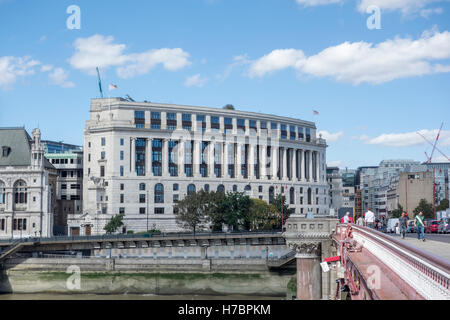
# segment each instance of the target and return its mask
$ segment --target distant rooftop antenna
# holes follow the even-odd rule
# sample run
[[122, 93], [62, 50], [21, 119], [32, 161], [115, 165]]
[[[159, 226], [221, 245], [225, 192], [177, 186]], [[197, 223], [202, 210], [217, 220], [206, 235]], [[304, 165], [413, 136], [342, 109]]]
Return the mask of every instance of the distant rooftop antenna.
[[103, 99], [103, 94], [101, 80], [99, 69], [98, 66], [96, 69], [98, 77], [98, 81], [100, 94], [102, 99]]

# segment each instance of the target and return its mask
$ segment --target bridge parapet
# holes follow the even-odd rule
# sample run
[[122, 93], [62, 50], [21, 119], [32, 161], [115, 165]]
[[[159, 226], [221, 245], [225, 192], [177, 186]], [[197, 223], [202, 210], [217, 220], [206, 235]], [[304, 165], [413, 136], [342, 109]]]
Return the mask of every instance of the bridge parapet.
[[[355, 249], [355, 245], [366, 250], [380, 261], [406, 284], [402, 289], [407, 298], [411, 298], [405, 287], [411, 288], [421, 297], [425, 299], [442, 300], [450, 300], [450, 264], [446, 261], [429, 253], [394, 238], [372, 229], [364, 227], [352, 225], [341, 224], [336, 227], [335, 240], [339, 243], [341, 248], [341, 260], [344, 266], [351, 257], [350, 250]], [[377, 291], [376, 289], [381, 289], [374, 286], [372, 291], [375, 297], [381, 290]], [[346, 277], [352, 273], [346, 272]], [[349, 242], [354, 242], [352, 246]]]

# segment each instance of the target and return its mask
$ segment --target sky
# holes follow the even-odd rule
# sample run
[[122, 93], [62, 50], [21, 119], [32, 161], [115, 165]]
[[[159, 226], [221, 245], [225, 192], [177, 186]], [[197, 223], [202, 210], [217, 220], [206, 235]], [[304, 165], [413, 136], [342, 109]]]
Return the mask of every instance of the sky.
[[96, 0], [0, 0], [0, 127], [24, 126], [29, 132], [36, 127], [40, 128], [44, 139], [82, 145], [85, 121], [89, 118], [90, 99], [100, 97], [95, 68], [99, 67], [106, 97], [110, 82], [119, 88], [110, 95], [123, 97], [128, 94], [135, 100], [213, 107], [232, 104], [239, 110], [276, 114], [315, 122], [321, 134], [328, 142], [327, 165], [352, 168], [375, 165], [384, 159], [412, 159], [424, 162], [433, 149], [416, 132], [420, 132], [431, 141], [435, 139], [442, 122], [444, 123], [433, 161], [447, 161], [443, 154], [450, 155], [450, 0], [198, 0], [138, 0], [118, 1]]

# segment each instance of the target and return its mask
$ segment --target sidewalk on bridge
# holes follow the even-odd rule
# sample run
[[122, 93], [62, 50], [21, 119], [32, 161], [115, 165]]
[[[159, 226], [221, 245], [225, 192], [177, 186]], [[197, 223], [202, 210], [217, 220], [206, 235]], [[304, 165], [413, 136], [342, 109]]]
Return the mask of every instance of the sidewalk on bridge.
[[426, 241], [419, 240], [416, 238], [412, 238], [408, 237], [404, 239], [399, 238], [402, 241], [404, 241], [409, 244], [422, 250], [427, 251], [432, 254], [446, 261], [450, 262], [450, 243], [448, 243], [437, 241], [430, 240], [426, 239]]

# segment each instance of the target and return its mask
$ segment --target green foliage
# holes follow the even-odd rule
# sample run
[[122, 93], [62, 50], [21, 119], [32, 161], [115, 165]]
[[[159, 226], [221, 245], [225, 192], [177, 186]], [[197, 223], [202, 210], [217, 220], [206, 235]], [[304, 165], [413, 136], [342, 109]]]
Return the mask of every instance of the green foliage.
[[249, 211], [249, 217], [250, 228], [252, 231], [263, 230], [271, 230], [276, 229], [281, 227], [281, 216], [274, 205], [269, 205], [266, 201], [259, 199], [251, 199], [251, 205]]
[[234, 230], [250, 230], [250, 218], [249, 220], [251, 202], [250, 197], [246, 195], [242, 192], [235, 192], [233, 193], [227, 193], [222, 202], [221, 209], [222, 214], [223, 212], [223, 221]]
[[109, 234], [115, 233], [119, 227], [123, 226], [123, 220], [124, 214], [118, 214], [120, 215], [113, 216], [106, 226], [104, 228], [105, 231]]
[[224, 106], [223, 109], [231, 110], [235, 110], [235, 108], [232, 104], [228, 104]]
[[205, 227], [205, 223], [210, 221], [214, 227], [221, 223], [220, 209], [223, 197], [223, 194], [219, 192], [209, 192], [202, 190], [201, 191], [192, 193], [182, 200], [177, 203], [176, 208], [176, 220], [179, 225], [194, 232]]
[[283, 219], [284, 223], [286, 221], [290, 214], [290, 210], [288, 205], [286, 202], [286, 195], [287, 194], [283, 193], [283, 197], [281, 197], [281, 194], [276, 195], [273, 200], [272, 204], [274, 205], [276, 209], [279, 214], [279, 229], [281, 229], [281, 220]]
[[398, 208], [392, 211], [391, 213], [391, 217], [394, 218], [400, 218], [402, 214], [404, 211], [403, 212], [403, 207], [399, 204], [398, 203]]
[[430, 219], [434, 218], [434, 211], [433, 206], [432, 204], [427, 202], [426, 199], [421, 199], [418, 206], [414, 209], [414, 215], [418, 215], [420, 213], [418, 212], [423, 212], [425, 219]]
[[450, 207], [449, 204], [449, 200], [447, 199], [443, 199], [440, 203], [436, 208], [436, 211], [444, 211]]

